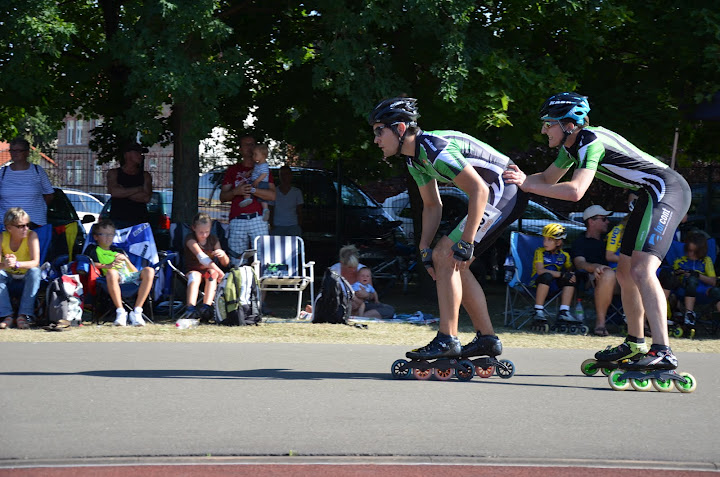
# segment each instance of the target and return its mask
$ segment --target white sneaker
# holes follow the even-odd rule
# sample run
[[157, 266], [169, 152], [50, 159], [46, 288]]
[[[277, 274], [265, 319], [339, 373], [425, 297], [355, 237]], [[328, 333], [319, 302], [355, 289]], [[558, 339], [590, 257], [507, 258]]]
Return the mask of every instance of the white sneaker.
[[127, 322], [127, 314], [128, 313], [123, 310], [120, 310], [116, 311], [116, 318], [114, 322], [115, 327], [116, 326], [126, 326]]
[[129, 316], [130, 322], [132, 326], [145, 326], [145, 321], [142, 316], [142, 312], [139, 313], [134, 310], [129, 313]]

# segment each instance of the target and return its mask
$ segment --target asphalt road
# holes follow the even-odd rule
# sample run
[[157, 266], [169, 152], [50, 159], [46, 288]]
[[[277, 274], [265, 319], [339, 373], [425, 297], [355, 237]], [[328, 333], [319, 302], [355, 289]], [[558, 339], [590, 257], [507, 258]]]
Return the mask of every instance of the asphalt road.
[[389, 371], [391, 363], [404, 354], [404, 347], [353, 345], [172, 343], [2, 343], [0, 355], [0, 467], [37, 462], [80, 462], [75, 459], [175, 456], [396, 456], [505, 463], [609, 465], [709, 470], [720, 469], [720, 375], [720, 354], [680, 353], [681, 371], [689, 371], [698, 379], [698, 390], [691, 394], [610, 390], [605, 376], [586, 377], [579, 372], [580, 363], [592, 353], [581, 350], [507, 349], [502, 357], [514, 361], [518, 373], [510, 380], [474, 378], [471, 382], [392, 380]]

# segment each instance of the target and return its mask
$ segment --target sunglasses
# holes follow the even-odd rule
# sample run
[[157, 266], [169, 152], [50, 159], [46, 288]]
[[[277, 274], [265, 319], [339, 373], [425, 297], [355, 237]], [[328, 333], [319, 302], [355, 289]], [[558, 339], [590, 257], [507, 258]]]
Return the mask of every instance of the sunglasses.
[[29, 228], [29, 224], [25, 223], [26, 224], [12, 224], [13, 227], [20, 229], [25, 229]]
[[380, 137], [382, 134], [384, 129], [388, 127], [388, 125], [380, 125], [373, 129], [374, 136], [376, 137]]
[[543, 121], [542, 126], [542, 128], [547, 129], [549, 129], [556, 125], [560, 124], [560, 122], [558, 121]]

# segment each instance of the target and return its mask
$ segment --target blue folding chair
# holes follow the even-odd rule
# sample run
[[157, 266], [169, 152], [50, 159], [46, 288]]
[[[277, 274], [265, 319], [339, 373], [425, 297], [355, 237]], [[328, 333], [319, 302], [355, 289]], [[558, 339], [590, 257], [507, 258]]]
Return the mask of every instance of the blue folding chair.
[[[510, 237], [510, 254], [505, 264], [506, 271], [513, 272], [506, 286], [505, 311], [505, 326], [520, 329], [526, 324], [533, 319], [535, 312], [534, 307], [536, 290], [532, 283], [533, 261], [535, 249], [543, 246], [543, 236], [529, 235], [513, 231]], [[561, 294], [561, 290], [550, 290], [544, 306], [557, 306], [558, 299]]]

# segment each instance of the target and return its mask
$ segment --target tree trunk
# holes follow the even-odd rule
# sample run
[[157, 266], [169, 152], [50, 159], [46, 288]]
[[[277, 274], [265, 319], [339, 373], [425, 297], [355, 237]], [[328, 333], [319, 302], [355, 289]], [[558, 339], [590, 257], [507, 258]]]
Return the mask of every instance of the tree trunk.
[[186, 108], [184, 104], [174, 104], [170, 120], [173, 136], [173, 186], [172, 221], [190, 224], [198, 210], [199, 162], [199, 142], [190, 131], [192, 126], [185, 112]]

